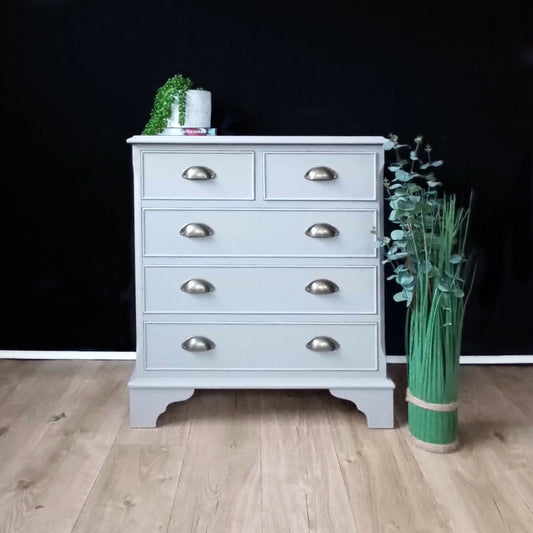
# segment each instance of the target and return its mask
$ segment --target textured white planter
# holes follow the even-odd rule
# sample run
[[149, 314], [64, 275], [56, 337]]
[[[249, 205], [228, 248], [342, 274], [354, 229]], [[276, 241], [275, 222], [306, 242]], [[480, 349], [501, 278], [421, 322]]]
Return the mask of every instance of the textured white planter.
[[209, 128], [211, 121], [211, 92], [203, 90], [189, 90], [186, 94], [186, 99], [185, 120], [184, 125], [180, 124], [180, 115], [178, 105], [178, 96], [172, 106], [172, 112], [167, 124], [167, 129], [184, 127], [193, 128]]

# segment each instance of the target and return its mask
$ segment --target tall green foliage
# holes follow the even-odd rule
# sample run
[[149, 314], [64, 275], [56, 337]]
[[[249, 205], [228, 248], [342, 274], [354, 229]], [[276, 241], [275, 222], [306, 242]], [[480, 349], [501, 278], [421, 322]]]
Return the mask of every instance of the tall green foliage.
[[[432, 148], [428, 145], [422, 148], [423, 138], [417, 135], [414, 148], [399, 143], [397, 136], [391, 134], [384, 148], [395, 153], [394, 160], [387, 166], [392, 180], [386, 179], [385, 184], [391, 209], [389, 219], [396, 227], [391, 234], [378, 240], [378, 245], [384, 249], [384, 263], [392, 264], [393, 274], [387, 278], [396, 282], [401, 290], [392, 297], [398, 302], [405, 302], [408, 308], [406, 327], [406, 348], [408, 363], [408, 382], [412, 394], [426, 402], [441, 404], [453, 403], [457, 398], [457, 382], [462, 331], [467, 289], [470, 283], [469, 266], [466, 250], [469, 210], [458, 206], [454, 195], [447, 195], [440, 192], [442, 184], [435, 176], [434, 169], [443, 165], [442, 161], [431, 161]], [[412, 435], [423, 441], [444, 444], [454, 441], [457, 427], [457, 413], [428, 411], [410, 403], [409, 408], [409, 423]], [[409, 152], [409, 159], [401, 157], [404, 150]]]
[[192, 88], [193, 84], [190, 79], [179, 74], [168, 79], [163, 86], [158, 89], [154, 101], [153, 107], [150, 114], [150, 118], [143, 131], [143, 135], [155, 135], [163, 131], [167, 127], [167, 122], [171, 115], [172, 106], [177, 96], [178, 100], [178, 107], [180, 119], [180, 125], [184, 125], [186, 104], [186, 92]]

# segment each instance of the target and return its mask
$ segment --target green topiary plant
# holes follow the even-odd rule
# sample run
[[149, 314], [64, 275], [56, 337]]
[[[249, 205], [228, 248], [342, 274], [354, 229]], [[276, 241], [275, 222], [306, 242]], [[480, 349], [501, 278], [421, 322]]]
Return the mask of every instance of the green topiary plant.
[[183, 125], [185, 121], [186, 97], [186, 92], [192, 88], [193, 83], [190, 79], [179, 74], [169, 78], [165, 84], [158, 89], [154, 101], [153, 107], [150, 114], [150, 118], [143, 131], [143, 135], [156, 135], [163, 131], [167, 126], [167, 120], [171, 117], [172, 105], [178, 96], [178, 106], [180, 121], [180, 125]]

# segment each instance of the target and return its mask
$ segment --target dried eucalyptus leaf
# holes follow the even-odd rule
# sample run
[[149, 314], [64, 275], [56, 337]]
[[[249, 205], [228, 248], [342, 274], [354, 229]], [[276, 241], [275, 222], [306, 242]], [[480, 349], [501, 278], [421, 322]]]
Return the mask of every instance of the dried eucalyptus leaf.
[[418, 271], [423, 274], [428, 273], [432, 270], [432, 265], [430, 261], [425, 260], [418, 262]]
[[391, 260], [396, 260], [401, 259], [407, 257], [408, 254], [405, 252], [399, 252], [386, 256]]
[[397, 302], [406, 301], [407, 301], [407, 296], [403, 291], [393, 295], [393, 300]]
[[397, 179], [399, 181], [406, 182], [410, 180], [411, 178], [410, 174], [409, 173], [405, 171], [400, 169], [395, 172], [395, 179]]
[[441, 278], [438, 283], [437, 285], [439, 290], [443, 292], [451, 292], [452, 290], [452, 282], [447, 278]]
[[397, 282], [402, 286], [406, 287], [413, 286], [414, 279], [414, 275], [408, 274], [406, 275], [397, 277]]

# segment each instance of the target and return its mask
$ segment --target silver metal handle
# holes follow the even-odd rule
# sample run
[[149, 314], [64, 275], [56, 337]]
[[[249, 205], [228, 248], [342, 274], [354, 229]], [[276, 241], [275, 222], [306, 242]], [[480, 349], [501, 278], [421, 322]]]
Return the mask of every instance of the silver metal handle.
[[214, 233], [213, 229], [207, 225], [202, 223], [190, 223], [185, 226], [181, 228], [180, 233], [182, 236], [190, 238], [197, 238], [210, 236]]
[[326, 336], [320, 336], [311, 340], [306, 344], [306, 348], [312, 351], [317, 352], [331, 352], [341, 348], [338, 342], [331, 338]]
[[209, 339], [205, 337], [201, 336], [196, 336], [188, 339], [182, 343], [181, 347], [185, 350], [192, 352], [204, 352], [215, 349], [215, 343]]
[[205, 280], [201, 279], [190, 279], [181, 285], [180, 289], [184, 292], [190, 294], [203, 294], [215, 291], [215, 288], [211, 283]]
[[311, 282], [305, 288], [306, 291], [312, 294], [318, 295], [331, 294], [339, 291], [339, 287], [333, 282], [329, 280], [325, 279], [319, 279]]
[[199, 166], [191, 166], [183, 171], [182, 176], [183, 179], [192, 180], [208, 180], [216, 178], [216, 173], [212, 170], [207, 167]]
[[318, 167], [314, 167], [310, 169], [305, 173], [304, 178], [310, 181], [329, 181], [337, 179], [339, 175], [335, 171], [328, 167], [324, 166], [320, 166]]
[[338, 229], [331, 225], [327, 223], [318, 223], [311, 226], [306, 230], [305, 234], [310, 237], [315, 238], [332, 238], [340, 234], [339, 233]]

